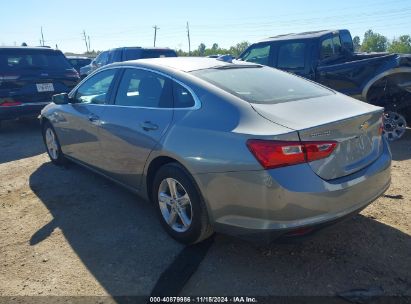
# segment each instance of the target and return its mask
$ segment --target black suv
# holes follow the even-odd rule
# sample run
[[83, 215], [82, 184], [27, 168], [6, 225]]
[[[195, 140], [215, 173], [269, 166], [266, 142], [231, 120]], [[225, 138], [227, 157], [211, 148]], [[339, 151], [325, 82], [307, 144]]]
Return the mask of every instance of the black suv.
[[35, 117], [39, 115], [42, 108], [51, 101], [52, 95], [59, 93], [68, 92], [79, 82], [79, 76], [75, 69], [69, 63], [61, 51], [43, 47], [0, 47], [0, 121], [26, 117]]
[[92, 62], [92, 58], [79, 56], [66, 56], [66, 57], [69, 62], [76, 70], [76, 71], [80, 73], [80, 68], [84, 67], [84, 66], [88, 65]]
[[89, 74], [95, 70], [100, 67], [111, 63], [132, 60], [147, 58], [172, 57], [177, 57], [177, 53], [173, 50], [168, 48], [153, 48], [131, 47], [122, 47], [108, 50], [101, 53], [93, 60], [91, 64], [91, 69], [86, 73]]

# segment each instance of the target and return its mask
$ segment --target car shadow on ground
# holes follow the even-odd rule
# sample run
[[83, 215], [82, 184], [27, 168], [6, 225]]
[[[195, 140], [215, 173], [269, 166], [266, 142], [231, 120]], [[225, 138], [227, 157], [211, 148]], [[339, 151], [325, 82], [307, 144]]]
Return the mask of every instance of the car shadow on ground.
[[411, 159], [411, 129], [408, 129], [407, 131], [401, 139], [390, 143], [391, 151], [392, 149], [393, 160], [400, 161], [404, 160]]
[[182, 247], [169, 237], [163, 230], [158, 220], [154, 209], [151, 204], [140, 199], [136, 195], [93, 173], [75, 164], [69, 164], [68, 168], [58, 167], [50, 163], [45, 163], [30, 176], [29, 183], [32, 190], [51, 213], [53, 219], [32, 235], [29, 244], [34, 246], [46, 241], [57, 227], [61, 230], [69, 244], [90, 272], [111, 296], [128, 295], [149, 295], [162, 271], [171, 263]]
[[[217, 235], [214, 243], [198, 270], [183, 289], [180, 295], [334, 295], [351, 289], [376, 287], [384, 292], [403, 295], [411, 292], [411, 281], [409, 269], [411, 262], [411, 237], [394, 228], [362, 215], [353, 218], [324, 230], [316, 235], [290, 243], [275, 243], [269, 246], [262, 246], [222, 235]], [[71, 165], [66, 169], [45, 163], [30, 176], [30, 187], [52, 214], [53, 220], [46, 224], [31, 237], [30, 244], [34, 246], [46, 241], [56, 227], [60, 229], [70, 245], [90, 272], [111, 296], [149, 295], [161, 274], [173, 261], [183, 248], [169, 237], [162, 229], [158, 221], [153, 207], [133, 194], [97, 175], [76, 165]], [[181, 279], [177, 271], [168, 281]]]
[[411, 236], [396, 229], [360, 214], [350, 219], [308, 237], [287, 242], [278, 242], [265, 246], [253, 245], [231, 237], [219, 235], [215, 238], [215, 242], [197, 271], [182, 291], [180, 295], [205, 295], [214, 294], [231, 296], [237, 295], [266, 296], [270, 295], [285, 296], [336, 296], [361, 289], [368, 291], [376, 291], [376, 296], [391, 295], [411, 296], [411, 274], [409, 270], [411, 263]]
[[[4, 163], [34, 156], [44, 153], [45, 149], [41, 133], [41, 128], [38, 119], [32, 119], [34, 120], [6, 121], [2, 122], [0, 129], [0, 163]], [[17, 150], [15, 146], [19, 147]]]

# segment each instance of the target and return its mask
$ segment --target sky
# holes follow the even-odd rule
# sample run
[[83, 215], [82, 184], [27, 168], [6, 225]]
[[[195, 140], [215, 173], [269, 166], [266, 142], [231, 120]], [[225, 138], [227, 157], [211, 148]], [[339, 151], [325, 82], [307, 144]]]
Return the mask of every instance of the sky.
[[83, 29], [90, 38], [91, 49], [102, 50], [123, 46], [153, 46], [154, 34], [153, 26], [158, 25], [156, 46], [167, 47], [188, 51], [187, 22], [189, 23], [192, 50], [202, 43], [209, 47], [214, 43], [227, 48], [241, 41], [255, 42], [264, 38], [280, 34], [325, 29], [349, 29], [353, 36], [357, 35], [362, 39], [364, 32], [369, 29], [382, 34], [390, 39], [405, 34], [411, 34], [411, 0], [330, 0], [326, 1], [312, 0], [284, 0], [280, 1], [270, 0], [206, 0], [200, 1], [172, 0], [117, 0], [113, 1], [97, 0], [72, 0], [68, 1], [54, 0], [0, 0], [0, 9], [2, 13], [0, 20], [0, 45], [21, 45], [22, 41], [30, 45], [39, 45], [41, 36], [41, 26], [43, 29], [45, 44], [69, 52], [83, 53], [87, 50], [83, 38]]

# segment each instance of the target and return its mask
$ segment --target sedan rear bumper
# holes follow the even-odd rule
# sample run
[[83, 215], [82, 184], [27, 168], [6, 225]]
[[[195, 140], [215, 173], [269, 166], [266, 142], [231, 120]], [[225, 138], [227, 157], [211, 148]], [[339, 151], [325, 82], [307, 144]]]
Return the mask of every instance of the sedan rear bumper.
[[242, 237], [253, 238], [273, 239], [282, 235], [301, 228], [319, 226], [334, 222], [357, 213], [383, 194], [388, 189], [391, 179], [390, 174], [391, 154], [385, 139], [383, 152], [378, 159], [365, 168], [351, 175], [328, 181], [322, 179], [314, 173], [308, 164], [303, 164], [270, 170], [238, 172], [198, 174], [195, 177], [201, 189], [209, 211], [209, 215], [217, 231]]
[[38, 116], [43, 108], [48, 104], [50, 103], [48, 102], [38, 102], [34, 103], [24, 103], [20, 105], [16, 106], [7, 106], [1, 107], [0, 105], [0, 120], [11, 120], [19, 118], [34, 118]]

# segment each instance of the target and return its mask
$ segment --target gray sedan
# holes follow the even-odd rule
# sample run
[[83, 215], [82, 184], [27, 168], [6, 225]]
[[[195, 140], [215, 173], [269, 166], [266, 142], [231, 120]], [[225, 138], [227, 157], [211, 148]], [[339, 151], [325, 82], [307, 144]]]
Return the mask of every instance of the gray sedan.
[[117, 63], [103, 67], [86, 78], [68, 94], [54, 95], [53, 102], [43, 109], [41, 119], [44, 141], [52, 162], [58, 165], [70, 160], [89, 168], [130, 189], [154, 203], [161, 223], [169, 234], [178, 241], [189, 244], [204, 240], [215, 231], [244, 237], [268, 239], [303, 235], [360, 211], [377, 198], [389, 187], [391, 156], [386, 140], [382, 136], [382, 109], [351, 98], [293, 75], [260, 65], [240, 62], [231, 63], [209, 58], [160, 58]]

